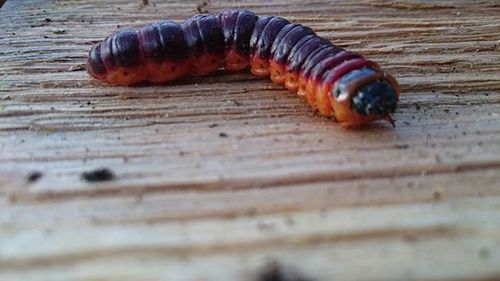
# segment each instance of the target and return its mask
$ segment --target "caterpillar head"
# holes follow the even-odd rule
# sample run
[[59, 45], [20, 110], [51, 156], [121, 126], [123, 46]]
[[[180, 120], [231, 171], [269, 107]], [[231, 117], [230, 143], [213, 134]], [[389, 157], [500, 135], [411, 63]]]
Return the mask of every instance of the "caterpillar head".
[[391, 115], [395, 110], [397, 105], [399, 93], [399, 87], [396, 81], [392, 77], [385, 73], [377, 72], [372, 69], [365, 68], [360, 70], [356, 70], [340, 79], [340, 81], [335, 85], [333, 95], [333, 105], [336, 119], [345, 127], [358, 127], [364, 124], [377, 120], [384, 120], [394, 126], [394, 122]]
[[394, 123], [389, 115], [395, 111], [398, 99], [398, 96], [393, 86], [386, 81], [375, 81], [362, 87], [353, 95], [351, 105], [352, 109], [358, 114], [366, 116], [370, 116], [370, 115], [378, 117], [377, 119], [383, 119], [389, 121], [394, 127]]

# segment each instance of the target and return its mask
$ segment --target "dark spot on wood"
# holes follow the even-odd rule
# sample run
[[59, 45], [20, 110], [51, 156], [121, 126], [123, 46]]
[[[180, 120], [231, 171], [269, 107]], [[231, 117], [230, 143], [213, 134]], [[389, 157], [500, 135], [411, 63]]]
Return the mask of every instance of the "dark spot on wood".
[[442, 196], [440, 192], [438, 191], [434, 191], [432, 195], [434, 200], [439, 201], [441, 200]]
[[85, 172], [82, 173], [81, 178], [86, 181], [88, 182], [92, 182], [109, 181], [115, 179], [115, 175], [114, 174], [110, 169], [106, 168], [100, 168], [91, 171]]
[[286, 267], [282, 265], [275, 261], [271, 261], [266, 265], [264, 267], [258, 275], [256, 281], [312, 281], [314, 280], [306, 277], [295, 269], [294, 268]]
[[142, 5], [146, 6], [147, 5], [149, 4], [149, 0], [142, 0]]
[[220, 134], [219, 132], [219, 137], [223, 137], [224, 138], [228, 137], [228, 134], [227, 134], [223, 132], [221, 132]]
[[399, 149], [408, 149], [409, 147], [409, 145], [407, 144], [398, 144], [394, 145], [394, 148]]
[[216, 124], [218, 123], [213, 123], [207, 126], [210, 128], [214, 128], [220, 125]]
[[48, 23], [53, 21], [49, 18], [45, 18], [44, 21]]
[[39, 180], [43, 175], [41, 172], [37, 171], [34, 171], [30, 172], [27, 176], [27, 180], [29, 183], [33, 183]]
[[484, 260], [488, 259], [491, 255], [490, 250], [487, 248], [480, 248], [478, 253], [480, 258]]
[[52, 32], [54, 34], [65, 34], [66, 32], [66, 30], [64, 29], [53, 29]]
[[196, 9], [200, 14], [203, 13], [209, 13], [209, 9], [208, 11], [207, 7], [210, 3], [210, 0], [206, 0], [208, 1], [204, 1], [200, 2], [196, 5]]

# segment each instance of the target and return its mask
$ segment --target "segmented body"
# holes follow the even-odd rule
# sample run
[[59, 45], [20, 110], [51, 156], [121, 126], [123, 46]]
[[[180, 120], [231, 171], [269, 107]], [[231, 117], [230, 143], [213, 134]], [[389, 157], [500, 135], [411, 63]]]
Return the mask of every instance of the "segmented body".
[[[365, 59], [361, 55], [347, 51], [318, 36], [309, 28], [299, 24], [293, 24], [281, 17], [271, 16], [258, 16], [248, 10], [227, 10], [217, 16], [206, 14], [196, 15], [179, 24], [171, 21], [161, 21], [147, 25], [140, 29], [127, 29], [116, 32], [94, 46], [90, 51], [87, 70], [92, 76], [100, 80], [119, 85], [130, 85], [145, 81], [156, 83], [163, 83], [188, 75], [200, 76], [209, 74], [223, 67], [230, 71], [237, 71], [249, 68], [254, 75], [261, 77], [270, 77], [274, 83], [282, 85], [295, 92], [323, 115], [333, 116], [346, 127], [354, 127], [379, 119], [390, 119], [389, 113], [394, 111], [395, 101], [391, 100], [390, 109], [377, 111], [374, 115], [370, 110], [369, 100], [362, 100], [367, 96], [366, 91], [374, 88], [394, 92], [396, 101], [399, 94], [399, 86], [395, 80], [375, 63]], [[366, 94], [358, 95], [363, 88]]]

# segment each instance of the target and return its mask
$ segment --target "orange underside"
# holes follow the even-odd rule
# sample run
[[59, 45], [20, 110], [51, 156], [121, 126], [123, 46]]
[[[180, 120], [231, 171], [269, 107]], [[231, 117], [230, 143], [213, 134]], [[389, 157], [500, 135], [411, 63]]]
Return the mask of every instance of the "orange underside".
[[143, 65], [131, 68], [126, 68], [122, 67], [109, 71], [102, 75], [95, 75], [89, 71], [90, 74], [98, 79], [119, 85], [130, 85], [145, 81], [156, 83], [168, 82], [187, 75], [201, 76], [209, 74], [217, 70], [223, 66], [228, 70], [233, 71], [237, 71], [249, 68], [254, 75], [261, 77], [265, 77], [269, 76], [273, 82], [279, 85], [283, 85], [292, 92], [297, 92], [298, 96], [304, 99], [311, 106], [324, 116], [335, 116], [335, 119], [344, 127], [356, 127], [373, 121], [380, 118], [376, 116], [366, 116], [360, 115], [352, 111], [350, 104], [338, 101], [331, 95], [332, 85], [328, 85], [314, 79], [310, 79], [301, 75], [297, 72], [287, 71], [286, 66], [271, 60], [271, 61], [255, 56], [249, 58], [231, 50], [226, 53], [224, 57], [209, 54], [205, 54], [198, 58], [193, 58], [189, 60], [177, 62], [166, 61], [161, 63], [155, 62], [147, 62]]
[[246, 69], [250, 66], [250, 62], [248, 56], [249, 55], [242, 55], [238, 53], [233, 50], [229, 50], [231, 51], [226, 52], [225, 58], [225, 62], [224, 66], [226, 70], [233, 71], [238, 71]]

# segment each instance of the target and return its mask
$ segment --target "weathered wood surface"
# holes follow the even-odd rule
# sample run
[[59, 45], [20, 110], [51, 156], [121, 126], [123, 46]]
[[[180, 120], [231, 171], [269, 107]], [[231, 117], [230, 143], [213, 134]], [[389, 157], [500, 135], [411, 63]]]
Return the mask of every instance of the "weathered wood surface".
[[[184, 80], [173, 84], [131, 88], [107, 86], [89, 79], [82, 67], [91, 44], [121, 26], [137, 26], [164, 18], [181, 20], [196, 12], [197, 2], [150, 0], [148, 6], [139, 1], [75, 1], [9, 0], [0, 11], [0, 197], [0, 280], [282, 280], [263, 277], [262, 270], [272, 263], [313, 280], [494, 280], [500, 279], [500, 9], [498, 1], [312, 1], [213, 1], [203, 8], [215, 12], [225, 8], [246, 7], [261, 13], [282, 15], [309, 26], [336, 43], [364, 53], [380, 63], [399, 78], [403, 91], [395, 130], [379, 123], [363, 130], [345, 131], [330, 120], [317, 116], [294, 95], [245, 73], [231, 74], [221, 72], [211, 77]], [[104, 166], [116, 172], [117, 180], [92, 185], [81, 180], [80, 173]], [[42, 173], [42, 178], [29, 183], [28, 175], [36, 170]]]

